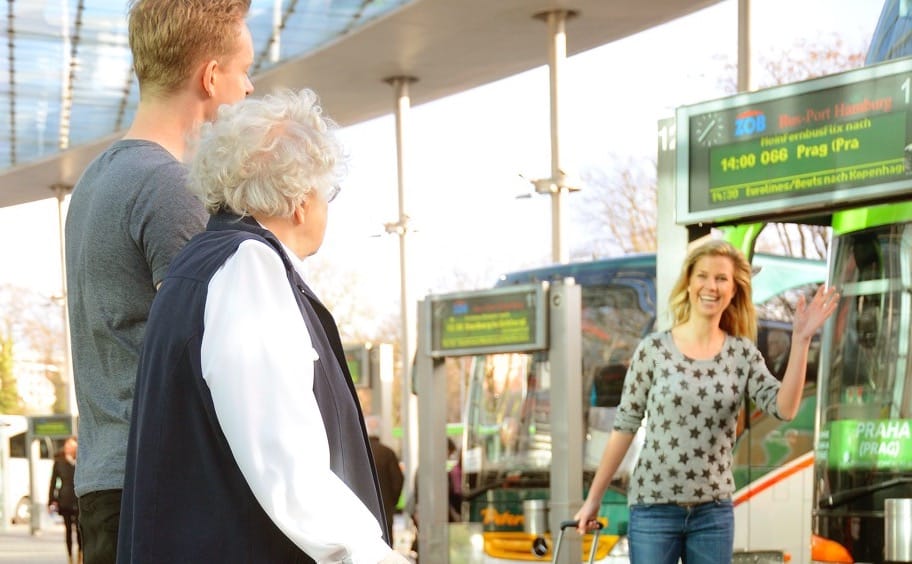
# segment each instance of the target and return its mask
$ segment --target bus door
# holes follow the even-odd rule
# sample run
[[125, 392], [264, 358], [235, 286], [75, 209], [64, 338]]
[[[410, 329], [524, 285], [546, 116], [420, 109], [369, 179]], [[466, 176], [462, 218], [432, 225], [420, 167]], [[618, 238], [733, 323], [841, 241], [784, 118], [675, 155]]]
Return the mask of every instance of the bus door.
[[816, 509], [815, 517], [819, 534], [843, 545], [857, 562], [883, 562], [884, 538], [884, 501], [891, 498], [912, 498], [912, 388], [910, 384], [909, 347], [912, 327], [912, 223], [900, 223], [859, 231], [834, 238], [833, 283], [842, 294], [823, 352], [819, 399], [819, 440], [815, 466]]

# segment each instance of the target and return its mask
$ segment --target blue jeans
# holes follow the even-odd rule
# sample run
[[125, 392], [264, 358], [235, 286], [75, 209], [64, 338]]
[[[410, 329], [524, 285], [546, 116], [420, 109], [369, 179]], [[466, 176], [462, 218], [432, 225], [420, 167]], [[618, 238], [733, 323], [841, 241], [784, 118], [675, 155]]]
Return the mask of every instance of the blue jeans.
[[629, 548], [631, 564], [677, 564], [679, 557], [683, 564], [731, 564], [733, 550], [734, 528], [733, 507], [730, 500], [710, 502], [689, 507], [671, 504], [631, 505], [628, 533]]

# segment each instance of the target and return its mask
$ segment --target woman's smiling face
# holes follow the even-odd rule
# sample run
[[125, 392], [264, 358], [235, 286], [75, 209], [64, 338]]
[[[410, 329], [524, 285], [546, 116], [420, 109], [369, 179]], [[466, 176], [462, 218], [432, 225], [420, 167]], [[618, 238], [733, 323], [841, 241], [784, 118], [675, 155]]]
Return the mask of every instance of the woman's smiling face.
[[731, 302], [736, 290], [734, 278], [734, 264], [729, 257], [708, 255], [699, 259], [695, 264], [690, 276], [688, 287], [688, 291], [692, 314], [700, 315], [706, 317], [715, 317], [719, 318]]

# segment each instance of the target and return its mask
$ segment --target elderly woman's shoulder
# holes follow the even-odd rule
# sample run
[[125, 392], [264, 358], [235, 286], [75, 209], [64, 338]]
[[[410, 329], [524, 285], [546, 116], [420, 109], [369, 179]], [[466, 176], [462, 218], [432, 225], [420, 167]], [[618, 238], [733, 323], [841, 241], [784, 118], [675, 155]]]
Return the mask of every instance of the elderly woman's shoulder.
[[237, 248], [236, 254], [250, 260], [263, 261], [267, 263], [276, 265], [284, 269], [284, 263], [281, 256], [277, 250], [268, 242], [264, 238], [255, 236], [243, 236], [243, 237]]

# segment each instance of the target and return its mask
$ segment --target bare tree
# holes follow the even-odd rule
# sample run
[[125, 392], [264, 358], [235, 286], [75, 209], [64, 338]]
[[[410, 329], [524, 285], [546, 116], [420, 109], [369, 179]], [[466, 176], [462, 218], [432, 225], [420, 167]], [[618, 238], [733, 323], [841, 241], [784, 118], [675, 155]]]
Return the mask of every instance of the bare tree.
[[7, 319], [0, 323], [0, 413], [14, 414], [23, 413], [23, 403], [19, 395], [17, 383], [13, 371], [13, 342], [11, 325]]
[[44, 375], [55, 388], [54, 412], [62, 413], [67, 410], [68, 393], [62, 377], [62, 363], [64, 340], [64, 333], [62, 329], [62, 313], [59, 306], [40, 294], [25, 288], [6, 285], [0, 288], [0, 383], [1, 389], [0, 411], [11, 412], [10, 409], [22, 409], [26, 408], [18, 394], [18, 386], [14, 368], [15, 355], [33, 360], [44, 366]]
[[[411, 378], [411, 370], [403, 370], [400, 342], [401, 319], [398, 306], [394, 313], [382, 314], [366, 297], [367, 291], [364, 273], [352, 271], [320, 257], [308, 258], [308, 283], [334, 316], [344, 342], [388, 343], [393, 345], [394, 369], [392, 390], [401, 390], [403, 374]], [[448, 292], [492, 287], [499, 273], [491, 263], [480, 274], [456, 268], [435, 282], [435, 291]], [[448, 408], [448, 421], [459, 420], [464, 392], [468, 361], [464, 359], [448, 359], [446, 363]], [[400, 405], [402, 397], [400, 393], [393, 393], [393, 425], [400, 425]], [[362, 405], [369, 408], [369, 401], [362, 397]], [[411, 358], [405, 364], [411, 367]]]
[[[394, 366], [393, 389], [400, 390], [403, 371], [399, 339], [400, 329], [400, 321], [399, 314], [381, 314], [367, 296], [366, 279], [362, 273], [343, 267], [331, 261], [315, 256], [307, 260], [308, 270], [307, 281], [316, 294], [332, 313], [340, 332], [343, 342], [352, 343], [389, 343], [393, 345]], [[399, 419], [401, 394], [395, 393], [393, 397], [393, 425], [400, 425]], [[362, 396], [362, 404], [367, 410], [368, 404]]]
[[[798, 39], [790, 46], [768, 52], [758, 61], [755, 81], [758, 88], [762, 88], [791, 83], [841, 72], [864, 66], [868, 41], [851, 45], [836, 32], [827, 36], [821, 36], [812, 41], [805, 38]], [[725, 94], [733, 94], [737, 92], [737, 64], [721, 55], [720, 58], [722, 69], [718, 83]]]
[[831, 236], [831, 228], [827, 226], [786, 223], [771, 223], [766, 227], [758, 238], [756, 245], [757, 251], [790, 256], [822, 259], [826, 258]]
[[[757, 83], [760, 88], [796, 82], [858, 68], [864, 66], [867, 43], [850, 45], [837, 32], [813, 41], [799, 39], [790, 47], [767, 54], [760, 62]], [[757, 241], [757, 250], [810, 258], [825, 258], [830, 244], [831, 230], [828, 226], [818, 225], [771, 223], [764, 229]], [[722, 84], [728, 93], [735, 93], [737, 68], [734, 64], [728, 63]]]
[[28, 346], [35, 358], [44, 368], [44, 375], [54, 388], [55, 400], [52, 409], [54, 413], [70, 413], [68, 382], [64, 380], [63, 361], [64, 333], [61, 306], [58, 302], [48, 301], [33, 304], [29, 314], [21, 318], [21, 329], [23, 340]]
[[[595, 257], [656, 250], [656, 182], [654, 161], [632, 157], [612, 156], [610, 169], [593, 168], [583, 172], [584, 190], [581, 198], [577, 200], [576, 211], [587, 232], [589, 242], [586, 247], [574, 250], [574, 257]], [[767, 53], [759, 60], [758, 84], [763, 87], [803, 80], [856, 68], [864, 64], [866, 45], [850, 45], [836, 33], [813, 41], [801, 39], [789, 47]], [[822, 258], [826, 256], [830, 240], [830, 228], [822, 225], [805, 225], [773, 223], [763, 230], [757, 242], [757, 249], [762, 251], [811, 258]], [[720, 75], [718, 83], [722, 92], [736, 93], [737, 66], [724, 56], [718, 56]]]
[[434, 292], [443, 293], [465, 291], [491, 288], [495, 283], [500, 275], [504, 273], [502, 269], [489, 260], [483, 267], [467, 270], [454, 264], [451, 270], [437, 279], [434, 283]]
[[583, 188], [575, 210], [582, 224], [588, 227], [587, 232], [588, 247], [574, 252], [575, 257], [585, 253], [593, 257], [652, 251], [656, 250], [656, 230], [657, 196], [655, 170], [657, 165], [653, 159], [615, 156], [611, 159], [615, 164], [614, 168], [609, 170], [593, 168], [582, 173]]
[[351, 270], [319, 257], [313, 257], [307, 260], [308, 270], [307, 281], [316, 294], [332, 313], [335, 319], [343, 341], [355, 342], [374, 341], [380, 328], [378, 313], [373, 303], [367, 299], [366, 280], [362, 273]]

